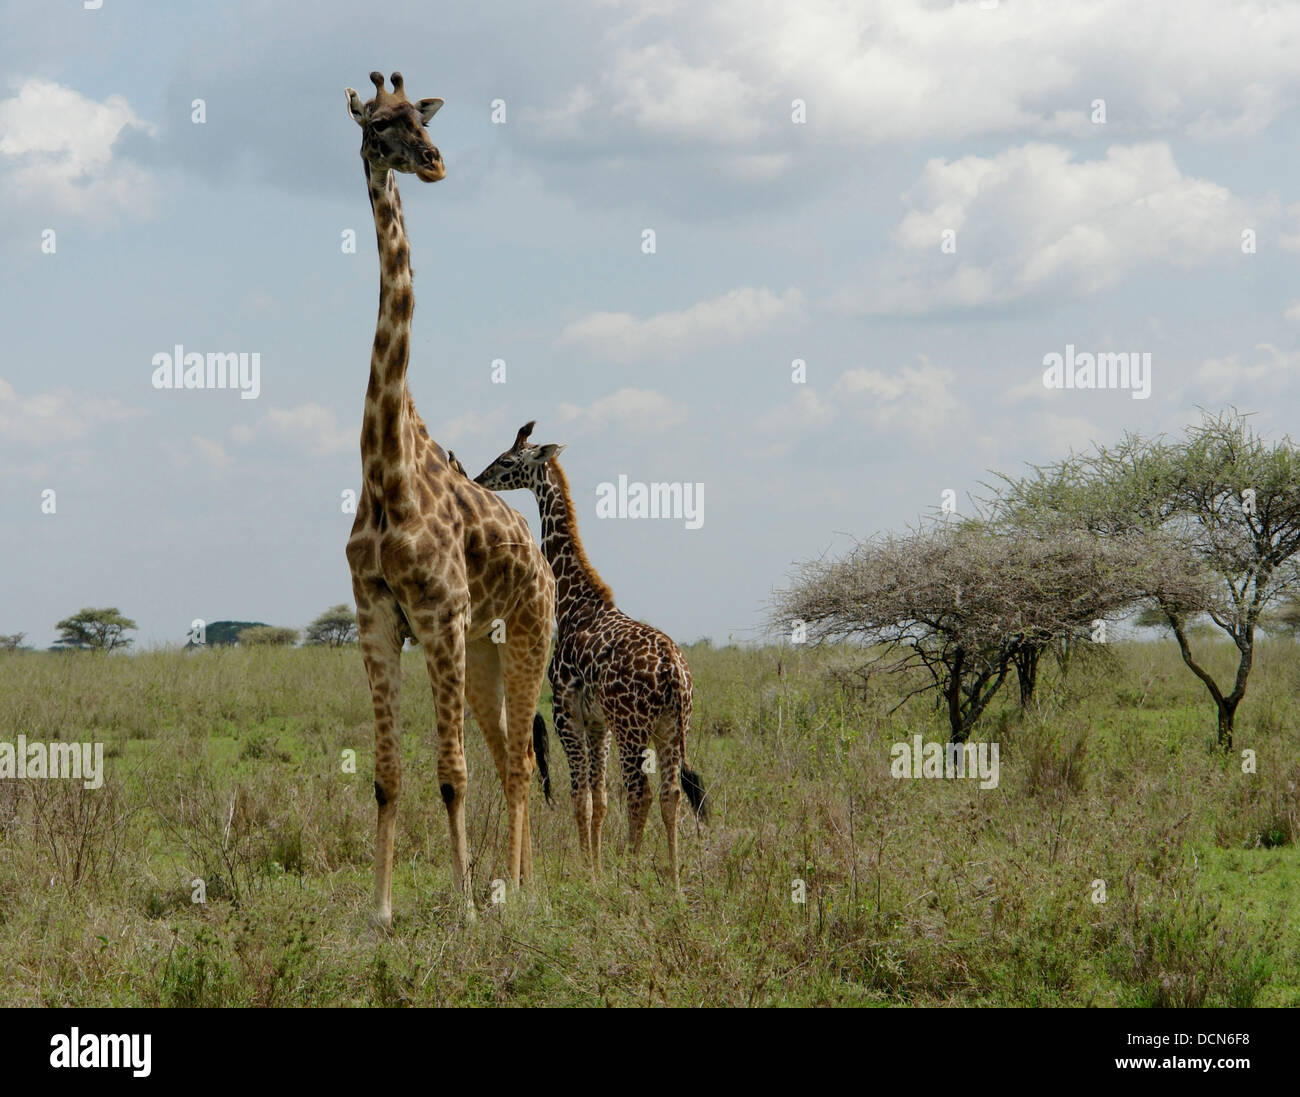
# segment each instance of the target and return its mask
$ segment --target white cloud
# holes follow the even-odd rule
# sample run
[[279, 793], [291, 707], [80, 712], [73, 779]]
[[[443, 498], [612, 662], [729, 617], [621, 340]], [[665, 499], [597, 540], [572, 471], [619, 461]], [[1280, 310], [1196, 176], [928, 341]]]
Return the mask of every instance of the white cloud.
[[1300, 369], [1300, 350], [1285, 352], [1268, 343], [1260, 343], [1254, 349], [1265, 356], [1249, 364], [1240, 361], [1237, 355], [1207, 359], [1196, 371], [1195, 378], [1207, 395], [1216, 400], [1229, 398], [1240, 399], [1247, 394], [1243, 391], [1249, 386], [1252, 392], [1275, 392], [1291, 383]]
[[192, 435], [191, 440], [192, 447], [215, 469], [223, 469], [229, 465], [230, 458], [224, 447], [218, 442], [199, 435]]
[[1279, 247], [1285, 251], [1300, 251], [1300, 204], [1294, 204], [1287, 207], [1286, 212], [1296, 226], [1297, 231], [1292, 234], [1283, 235], [1279, 239]]
[[269, 438], [318, 456], [322, 456], [358, 447], [359, 428], [340, 428], [333, 411], [314, 402], [287, 409], [271, 409], [254, 424], [232, 427], [231, 434], [236, 441], [247, 444], [259, 438]]
[[711, 143], [722, 142], [741, 144], [756, 137], [761, 129], [753, 111], [760, 94], [739, 74], [708, 60], [696, 65], [687, 62], [676, 44], [659, 43], [619, 52], [607, 79], [612, 97], [611, 114], [632, 122], [642, 133], [669, 136], [675, 140], [702, 138]]
[[579, 142], [588, 138], [593, 124], [603, 123], [622, 130], [631, 124], [642, 138], [661, 136], [676, 142], [693, 141], [709, 144], [742, 144], [757, 137], [761, 127], [754, 108], [762, 96], [737, 73], [706, 59], [697, 65], [686, 60], [677, 44], [665, 42], [615, 49], [609, 67], [598, 77], [595, 90], [583, 82], [570, 89], [555, 107], [525, 108], [521, 118], [542, 137]]
[[1300, 300], [1296, 300], [1287, 307], [1284, 314], [1284, 319], [1291, 324], [1300, 325]]
[[784, 457], [793, 451], [795, 438], [815, 428], [829, 425], [836, 419], [836, 407], [820, 397], [810, 388], [800, 384], [793, 399], [758, 416], [749, 434], [751, 441], [758, 444], [745, 450], [747, 455], [769, 458]]
[[842, 415], [868, 424], [879, 433], [901, 431], [931, 438], [950, 422], [959, 405], [954, 395], [955, 374], [950, 370], [934, 366], [921, 354], [920, 364], [889, 371], [862, 368], [843, 371], [831, 386], [829, 399], [824, 399], [812, 388], [802, 388], [793, 399], [760, 415], [755, 421], [751, 435], [757, 446], [748, 451], [751, 455], [771, 458], [789, 455], [798, 436], [820, 431], [834, 423]]
[[[961, 139], [1009, 133], [1077, 137], [1093, 135], [1092, 102], [1107, 100], [1107, 131], [1119, 137], [1181, 133], [1203, 141], [1257, 133], [1300, 99], [1300, 6], [1214, 0], [1167, 0], [1135, 5], [1128, 0], [1105, 0], [1063, 5], [1057, 0], [1016, 0], [985, 11], [977, 3], [938, 3], [926, 0], [720, 0], [707, 5], [677, 5], [668, 18], [629, 18], [604, 34], [605, 68], [560, 94], [557, 105], [524, 115], [544, 136], [583, 140], [609, 154], [620, 155], [617, 139], [630, 123], [642, 137], [671, 135], [679, 141], [724, 149], [789, 137], [791, 99], [805, 99], [809, 118], [800, 139], [833, 143], [847, 139], [869, 144], [925, 138]], [[608, 6], [633, 12], [641, 0]]]
[[579, 347], [589, 355], [625, 361], [653, 356], [663, 356], [706, 347], [740, 342], [749, 337], [781, 325], [793, 326], [805, 320], [805, 299], [801, 291], [792, 287], [779, 296], [766, 288], [741, 287], [713, 299], [701, 302], [682, 310], [662, 313], [640, 320], [628, 313], [594, 313], [567, 326], [560, 335], [559, 344]]
[[648, 430], [668, 428], [685, 420], [684, 410], [661, 394], [652, 390], [624, 388], [608, 396], [599, 399], [584, 407], [564, 402], [557, 406], [557, 415], [561, 423], [573, 423], [599, 428], [610, 426]]
[[843, 372], [831, 388], [847, 410], [881, 430], [904, 430], [931, 437], [950, 421], [958, 406], [954, 393], [955, 374], [950, 370], [934, 366], [922, 355], [919, 366], [904, 366], [893, 372], [862, 368]]
[[1022, 426], [1032, 426], [1037, 440], [1051, 452], [1059, 455], [1068, 452], [1081, 452], [1091, 449], [1095, 442], [1104, 437], [1104, 433], [1098, 425], [1087, 419], [1079, 416], [1063, 416], [1048, 412], [1038, 412], [1029, 417], [1027, 422], [1022, 422]]
[[514, 433], [508, 429], [505, 408], [499, 407], [489, 412], [482, 413], [471, 410], [456, 418], [440, 424], [437, 430], [432, 431], [434, 438], [442, 444], [458, 445], [469, 439], [485, 439], [488, 443], [499, 447], [498, 452], [505, 449], [514, 439]]
[[805, 428], [821, 426], [831, 422], [835, 416], [835, 407], [818, 396], [815, 392], [801, 385], [792, 401], [764, 413], [754, 423], [756, 432], [778, 431], [791, 428]]
[[99, 103], [70, 88], [48, 80], [28, 79], [11, 98], [0, 100], [0, 184], [11, 199], [40, 204], [43, 209], [100, 220], [118, 210], [139, 214], [147, 210], [153, 194], [150, 178], [141, 167], [114, 154], [114, 146], [125, 130], [139, 129], [152, 134], [154, 128], [138, 117], [123, 96], [111, 95]]
[[98, 424], [125, 420], [141, 414], [138, 410], [129, 408], [114, 398], [97, 396], [66, 389], [57, 389], [25, 396], [18, 395], [10, 383], [0, 378], [0, 440], [30, 445], [59, 444], [84, 437]]
[[[894, 232], [894, 244], [861, 284], [844, 289], [831, 300], [834, 307], [862, 314], [912, 314], [1011, 302], [1047, 292], [1059, 297], [1085, 295], [1110, 288], [1131, 271], [1153, 263], [1188, 266], [1239, 254], [1241, 228], [1252, 224], [1252, 210], [1221, 185], [1181, 174], [1168, 146], [1158, 143], [1108, 149], [1104, 159], [1079, 162], [1070, 151], [1053, 145], [1029, 144], [988, 157], [968, 156], [955, 161], [931, 160], [904, 199], [910, 208]], [[946, 229], [956, 232], [956, 253], [944, 254], [940, 247]]]

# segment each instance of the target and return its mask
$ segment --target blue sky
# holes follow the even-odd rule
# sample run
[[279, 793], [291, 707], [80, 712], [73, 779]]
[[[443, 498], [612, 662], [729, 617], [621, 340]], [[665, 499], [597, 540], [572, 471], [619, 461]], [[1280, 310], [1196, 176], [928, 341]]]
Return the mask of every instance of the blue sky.
[[[952, 488], [962, 510], [989, 477], [1130, 431], [1177, 432], [1204, 408], [1236, 404], [1272, 437], [1291, 431], [1300, 358], [1299, 5], [1184, 2], [769, 2], [438, 5], [238, 2], [210, 5], [103, 0], [103, 5], [4, 3], [0, 45], [0, 470], [0, 629], [47, 645], [57, 620], [86, 605], [116, 605], [138, 622], [140, 645], [180, 642], [192, 619], [256, 619], [297, 627], [350, 594], [341, 492], [359, 487], [358, 435], [377, 295], [377, 265], [347, 84], [367, 93], [369, 70], [403, 71], [411, 94], [447, 100], [429, 128], [448, 165], [445, 182], [402, 181], [417, 292], [409, 383], [431, 432], [475, 473], [536, 418], [535, 441], [562, 441], [588, 552], [626, 611], [687, 640], [759, 640], [768, 597], [796, 562], [920, 519]], [[174, 348], [260, 355], [261, 394], [153, 388], [153, 355]], [[1077, 350], [1152, 354], [1152, 393], [1044, 389], [1043, 357]], [[597, 488], [619, 479], [704, 484], [704, 522], [596, 518]], [[507, 498], [536, 525], [536, 504], [518, 492]], [[806, 361], [806, 383], [792, 383], [792, 360]], [[506, 384], [491, 383], [495, 359], [506, 361]]]

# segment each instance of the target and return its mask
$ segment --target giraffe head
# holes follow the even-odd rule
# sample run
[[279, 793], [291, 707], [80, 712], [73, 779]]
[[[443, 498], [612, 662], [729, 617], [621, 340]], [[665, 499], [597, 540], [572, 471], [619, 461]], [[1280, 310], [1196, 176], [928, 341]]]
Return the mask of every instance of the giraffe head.
[[413, 174], [424, 182], [435, 182], [445, 177], [445, 166], [439, 151], [429, 138], [424, 128], [445, 102], [440, 98], [425, 98], [412, 103], [406, 96], [402, 76], [398, 71], [391, 74], [392, 92], [385, 90], [383, 75], [377, 71], [369, 74], [377, 92], [370, 101], [363, 104], [354, 88], [346, 88], [350, 114], [363, 131], [361, 155], [372, 166]]
[[527, 441], [536, 423], [531, 421], [519, 429], [513, 446], [501, 454], [476, 478], [475, 482], [493, 491], [501, 491], [517, 489], [533, 489], [545, 479], [545, 466], [565, 448], [564, 444], [533, 445]]

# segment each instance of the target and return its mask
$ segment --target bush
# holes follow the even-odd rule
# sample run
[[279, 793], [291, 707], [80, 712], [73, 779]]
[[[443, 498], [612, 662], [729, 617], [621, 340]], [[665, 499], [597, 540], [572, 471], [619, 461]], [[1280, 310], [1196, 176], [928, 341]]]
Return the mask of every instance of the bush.
[[248, 646], [291, 646], [297, 643], [298, 637], [298, 630], [286, 627], [266, 626], [256, 626], [239, 632], [239, 643]]

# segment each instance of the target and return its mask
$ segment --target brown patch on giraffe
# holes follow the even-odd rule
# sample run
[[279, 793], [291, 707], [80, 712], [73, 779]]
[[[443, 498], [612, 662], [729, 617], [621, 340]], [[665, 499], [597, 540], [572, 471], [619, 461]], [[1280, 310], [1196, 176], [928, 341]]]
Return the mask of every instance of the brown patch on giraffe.
[[458, 483], [452, 489], [452, 493], [460, 510], [465, 514], [472, 517], [480, 515], [482, 510], [477, 499], [474, 497], [474, 493], [464, 488]]
[[390, 428], [384, 434], [381, 449], [381, 455], [386, 465], [393, 466], [400, 463], [402, 451], [400, 431]]

